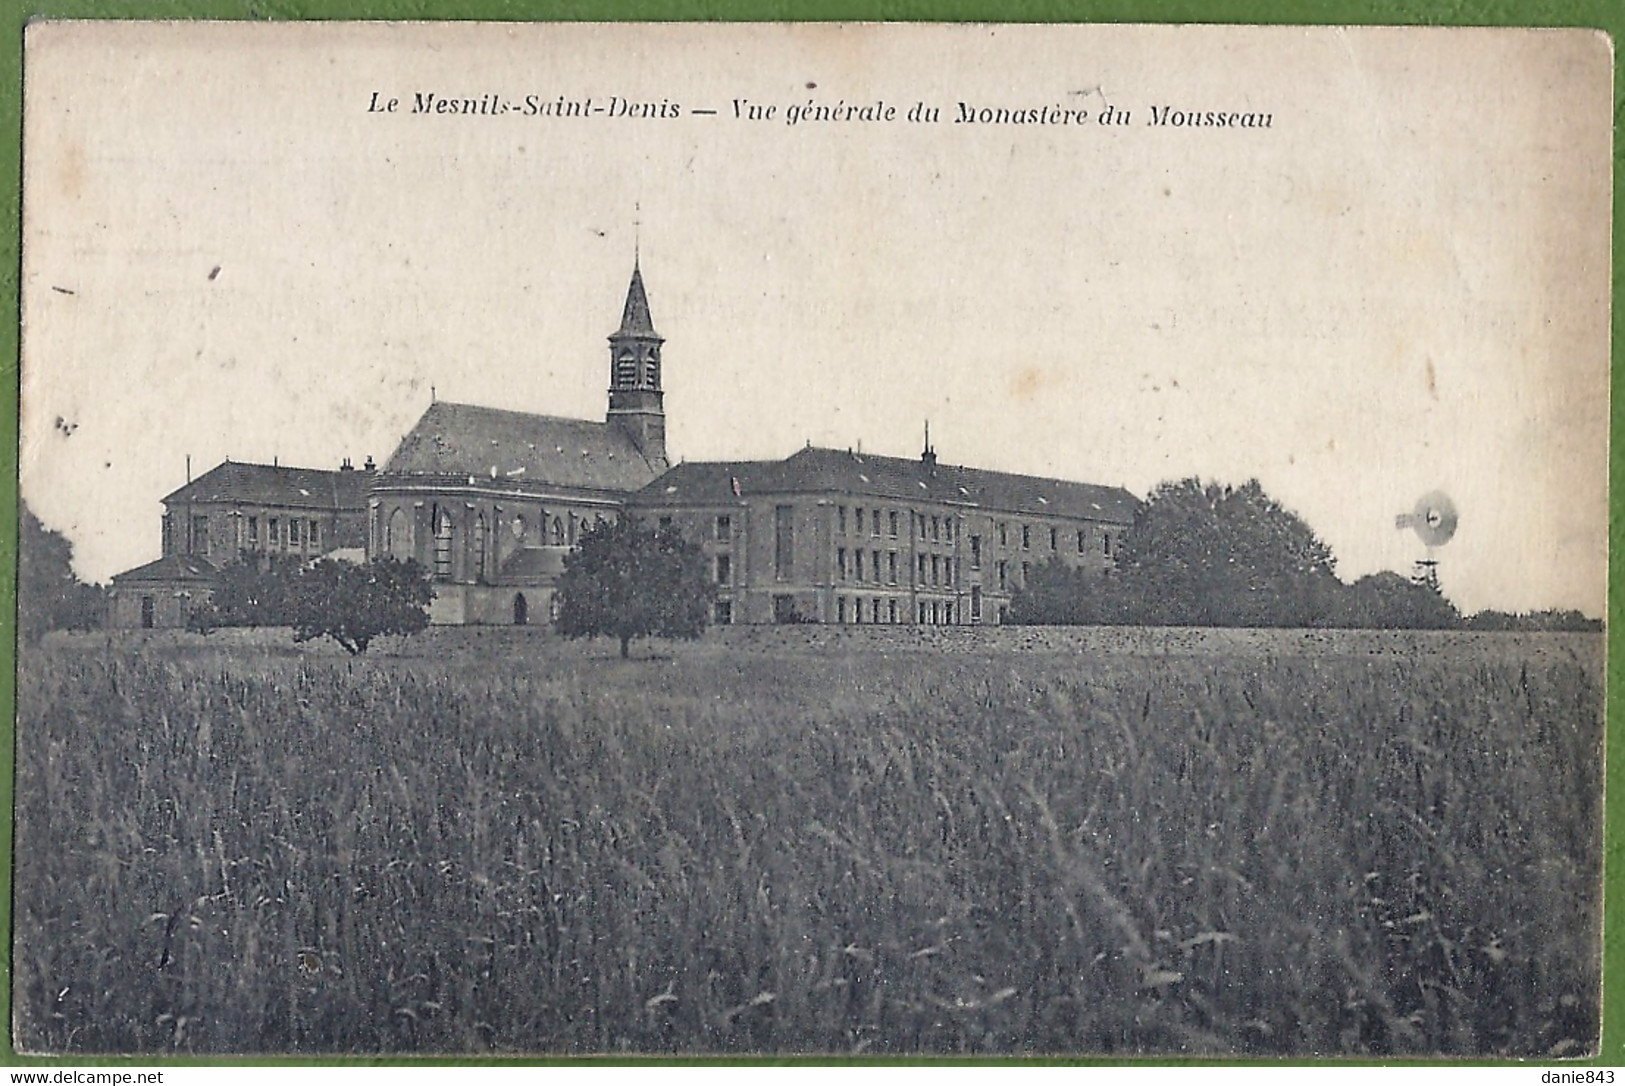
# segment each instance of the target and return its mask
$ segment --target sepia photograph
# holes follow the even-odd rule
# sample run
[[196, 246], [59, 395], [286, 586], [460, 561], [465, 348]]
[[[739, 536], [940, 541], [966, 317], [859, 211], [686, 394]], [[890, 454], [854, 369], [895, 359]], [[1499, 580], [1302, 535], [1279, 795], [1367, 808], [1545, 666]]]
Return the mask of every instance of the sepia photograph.
[[24, 43], [17, 669], [11, 1008], [14, 1049], [32, 1055], [1584, 1058], [1600, 1051], [1613, 86], [1612, 42], [1591, 30], [1104, 25], [33, 22]]

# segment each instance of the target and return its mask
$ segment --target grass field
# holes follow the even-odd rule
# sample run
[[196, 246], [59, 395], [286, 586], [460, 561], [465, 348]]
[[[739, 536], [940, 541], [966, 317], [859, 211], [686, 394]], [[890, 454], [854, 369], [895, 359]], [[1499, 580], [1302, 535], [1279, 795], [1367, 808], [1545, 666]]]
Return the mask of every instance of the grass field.
[[1584, 1054], [1597, 1043], [1600, 932], [1602, 636], [1315, 632], [795, 630], [743, 631], [624, 663], [611, 643], [569, 644], [526, 631], [440, 631], [357, 658], [260, 634], [62, 637], [24, 655], [19, 675], [14, 992], [18, 1048], [57, 1052], [553, 1052]]

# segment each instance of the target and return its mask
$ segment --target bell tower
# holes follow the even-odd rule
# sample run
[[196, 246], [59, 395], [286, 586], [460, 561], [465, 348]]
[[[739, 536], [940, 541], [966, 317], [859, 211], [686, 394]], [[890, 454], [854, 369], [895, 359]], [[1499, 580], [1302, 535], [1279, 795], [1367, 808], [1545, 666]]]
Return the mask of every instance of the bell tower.
[[625, 433], [651, 463], [662, 471], [668, 466], [665, 444], [665, 422], [660, 374], [662, 338], [654, 329], [638, 261], [636, 257], [619, 330], [609, 337], [611, 368], [607, 423]]

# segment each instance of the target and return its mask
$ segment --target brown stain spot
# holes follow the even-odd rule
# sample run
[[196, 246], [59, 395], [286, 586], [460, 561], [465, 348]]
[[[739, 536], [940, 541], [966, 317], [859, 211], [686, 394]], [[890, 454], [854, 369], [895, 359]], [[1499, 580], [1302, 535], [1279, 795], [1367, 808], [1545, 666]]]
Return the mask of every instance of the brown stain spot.
[[1433, 399], [1438, 400], [1438, 394], [1436, 384], [1436, 372], [1431, 358], [1426, 360], [1425, 369], [1426, 383], [1429, 394]]
[[221, 270], [221, 266], [215, 265], [208, 274], [208, 279], [213, 282], [219, 275]]
[[70, 199], [78, 199], [82, 194], [85, 186], [87, 171], [86, 153], [82, 143], [76, 140], [66, 143], [57, 166], [57, 186], [61, 195]]
[[1010, 390], [1013, 396], [1024, 399], [1031, 398], [1037, 394], [1043, 382], [1043, 375], [1037, 367], [1027, 366], [1019, 370], [1012, 378], [1010, 384]]

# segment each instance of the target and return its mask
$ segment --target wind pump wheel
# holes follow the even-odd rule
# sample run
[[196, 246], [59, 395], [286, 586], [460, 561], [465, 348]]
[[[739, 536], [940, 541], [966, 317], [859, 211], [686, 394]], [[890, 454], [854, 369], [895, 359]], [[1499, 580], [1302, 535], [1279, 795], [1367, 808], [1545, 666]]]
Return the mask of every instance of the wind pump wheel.
[[1410, 512], [1396, 517], [1396, 528], [1413, 530], [1426, 548], [1426, 557], [1416, 561], [1412, 580], [1439, 591], [1437, 550], [1451, 540], [1457, 529], [1459, 517], [1455, 504], [1444, 492], [1436, 490], [1422, 496]]

